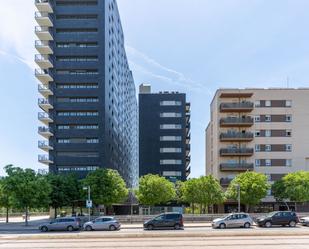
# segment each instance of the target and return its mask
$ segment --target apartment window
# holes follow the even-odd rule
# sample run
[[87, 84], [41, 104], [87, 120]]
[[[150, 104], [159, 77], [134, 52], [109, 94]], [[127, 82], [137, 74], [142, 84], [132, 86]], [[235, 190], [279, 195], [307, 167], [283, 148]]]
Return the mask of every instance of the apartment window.
[[99, 129], [99, 126], [97, 125], [77, 125], [73, 126], [74, 129], [83, 130], [95, 130]]
[[59, 125], [57, 126], [58, 130], [66, 130], [70, 129], [70, 126], [66, 125]]
[[182, 104], [182, 102], [180, 101], [161, 101], [160, 104], [162, 106], [181, 106]]
[[271, 166], [272, 164], [270, 159], [266, 159], [265, 162], [266, 167], [267, 166]]
[[99, 143], [99, 139], [95, 138], [87, 138], [86, 141], [87, 144], [98, 144]]
[[260, 152], [261, 148], [260, 149], [260, 144], [256, 144], [255, 146], [255, 150], [256, 152]]
[[291, 137], [292, 135], [292, 130], [286, 130], [286, 135], [287, 137]]
[[56, 5], [63, 6], [85, 6], [98, 5], [98, 1], [81, 1], [64, 0], [60, 1], [56, 1]]
[[162, 124], [161, 126], [160, 124], [160, 129], [181, 129], [182, 127], [182, 125], [180, 124]]
[[256, 130], [255, 133], [255, 137], [260, 137], [261, 135], [261, 134], [260, 130]]
[[286, 151], [291, 152], [292, 150], [292, 145], [290, 144], [286, 144], [285, 147], [286, 147]]
[[60, 83], [62, 84], [57, 84], [57, 88], [60, 89], [96, 89], [98, 88], [98, 84], [96, 83], [76, 83], [78, 84], [72, 83], [67, 83], [69, 84], [62, 83], [64, 84]]
[[56, 59], [56, 61], [65, 62], [97, 62], [98, 60], [98, 56], [57, 56]]
[[292, 122], [292, 115], [286, 115], [286, 122]]
[[265, 151], [270, 152], [271, 150], [271, 145], [265, 145]]
[[99, 74], [98, 70], [58, 70], [55, 72], [59, 75], [97, 75]]
[[271, 130], [265, 130], [265, 136], [267, 137], [271, 137]]
[[62, 103], [70, 102], [71, 103], [94, 103], [99, 102], [99, 99], [97, 98], [57, 98], [57, 102]]
[[265, 122], [271, 122], [271, 115], [265, 115]]
[[261, 118], [260, 120], [260, 116], [256, 116], [254, 117], [255, 123], [256, 123], [260, 122]]
[[180, 113], [160, 113], [160, 117], [163, 118], [177, 118], [182, 117], [182, 114]]
[[160, 153], [181, 153], [182, 151], [182, 149], [180, 148], [160, 148]]
[[86, 19], [84, 20], [91, 19], [96, 19], [99, 17], [96, 15], [87, 15], [81, 14], [77, 14], [75, 15], [56, 15], [56, 19], [61, 20], [75, 20], [75, 19], [79, 20], [82, 19], [80, 20]]
[[266, 108], [267, 107], [271, 107], [271, 101], [270, 100], [266, 100], [265, 103]]
[[261, 105], [261, 104], [260, 100], [256, 100], [258, 101], [255, 101], [255, 107], [260, 107]]
[[72, 117], [81, 116], [79, 117], [88, 116], [98, 116], [98, 112], [95, 111], [91, 112], [73, 112], [59, 111], [61, 112], [57, 112], [57, 115], [61, 117], [68, 116]]
[[180, 177], [182, 176], [182, 172], [180, 171], [163, 171], [162, 175], [165, 177]]
[[286, 100], [285, 106], [288, 107], [292, 107], [292, 101], [290, 100]]
[[160, 141], [181, 141], [182, 140], [181, 136], [160, 136]]
[[292, 167], [292, 159], [286, 159], [286, 166], [288, 167]]
[[258, 166], [262, 166], [261, 165], [260, 159], [256, 159], [255, 162], [255, 166], [260, 167]]
[[160, 164], [163, 165], [181, 165], [182, 163], [182, 161], [181, 160], [171, 159], [163, 159], [165, 160], [160, 160]]
[[100, 168], [97, 166], [58, 166], [58, 171], [62, 172], [77, 171], [94, 171]]
[[86, 42], [82, 43], [72, 42], [60, 42], [55, 44], [59, 48], [89, 48], [98, 47], [98, 43], [96, 42]]
[[62, 34], [73, 33], [80, 34], [85, 33], [83, 34], [92, 33], [97, 33], [98, 31], [98, 29], [96, 28], [90, 28], [86, 29], [78, 28], [64, 28], [60, 29], [56, 29], [56, 33]]
[[95, 158], [99, 157], [99, 153], [97, 152], [57, 152], [57, 155], [60, 157], [82, 157], [91, 158]]

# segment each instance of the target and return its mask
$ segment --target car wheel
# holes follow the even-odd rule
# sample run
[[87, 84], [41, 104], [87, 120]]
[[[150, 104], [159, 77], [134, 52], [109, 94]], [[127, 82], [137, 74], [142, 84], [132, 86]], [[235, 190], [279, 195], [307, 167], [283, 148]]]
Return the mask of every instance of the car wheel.
[[250, 228], [251, 224], [248, 222], [247, 221], [244, 225], [244, 228]]
[[72, 232], [74, 230], [73, 226], [68, 226], [67, 229], [67, 231]]
[[115, 231], [116, 229], [117, 228], [113, 225], [110, 225], [109, 228], [110, 231]]
[[154, 228], [154, 226], [150, 224], [150, 225], [147, 226], [147, 230], [153, 230]]
[[43, 232], [47, 232], [48, 230], [49, 229], [45, 226], [43, 226], [40, 230]]
[[88, 231], [92, 231], [93, 230], [91, 226], [87, 225], [89, 226], [86, 226], [85, 230]]
[[226, 224], [222, 223], [219, 225], [220, 230], [221, 229], [225, 229], [226, 228]]
[[180, 225], [179, 224], [175, 224], [174, 227], [175, 230], [179, 230], [180, 229]]
[[290, 221], [289, 223], [289, 227], [295, 227], [296, 226], [296, 222], [294, 221]]
[[272, 227], [272, 223], [269, 221], [268, 220], [265, 224], [265, 227], [268, 228]]

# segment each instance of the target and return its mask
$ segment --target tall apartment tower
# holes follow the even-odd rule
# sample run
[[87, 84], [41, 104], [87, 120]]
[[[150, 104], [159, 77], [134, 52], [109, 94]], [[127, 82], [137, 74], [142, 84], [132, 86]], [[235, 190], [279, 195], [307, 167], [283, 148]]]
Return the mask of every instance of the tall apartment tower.
[[42, 95], [38, 103], [42, 110], [39, 114], [38, 119], [43, 124], [38, 131], [46, 140], [39, 142], [39, 148], [47, 153], [39, 156], [39, 162], [49, 165], [49, 171], [56, 173], [77, 173], [81, 178], [98, 168], [103, 167], [118, 170], [130, 187], [136, 185], [138, 177], [138, 112], [135, 88], [133, 77], [128, 65], [124, 44], [124, 37], [116, 0], [35, 0], [37, 11], [34, 16], [38, 24], [35, 28], [35, 33], [38, 38], [35, 44], [38, 54], [34, 57], [39, 69], [35, 70], [35, 75], [39, 82], [38, 91]]
[[[309, 170], [309, 128], [309, 89], [218, 89], [211, 104], [211, 119], [206, 131], [206, 175], [212, 175], [219, 179], [223, 187], [227, 187], [231, 180], [238, 174], [248, 170], [263, 173], [267, 176], [270, 183], [278, 180], [288, 173], [300, 170]], [[269, 205], [274, 205], [274, 200], [270, 192], [263, 202]], [[229, 202], [225, 206], [225, 211], [229, 211]]]
[[139, 140], [140, 144], [139, 155], [139, 175], [156, 174], [165, 177], [173, 182], [180, 180], [185, 181], [189, 175], [191, 170], [190, 165], [190, 103], [186, 103], [186, 94], [175, 92], [167, 92], [151, 93], [151, 85], [142, 84], [140, 87], [139, 100]]

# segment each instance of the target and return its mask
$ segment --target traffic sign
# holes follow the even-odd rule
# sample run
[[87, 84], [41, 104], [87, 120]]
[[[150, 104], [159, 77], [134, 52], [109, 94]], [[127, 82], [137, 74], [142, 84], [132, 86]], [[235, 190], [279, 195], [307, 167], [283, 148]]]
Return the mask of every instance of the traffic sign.
[[92, 208], [92, 200], [86, 200], [86, 207], [88, 208]]

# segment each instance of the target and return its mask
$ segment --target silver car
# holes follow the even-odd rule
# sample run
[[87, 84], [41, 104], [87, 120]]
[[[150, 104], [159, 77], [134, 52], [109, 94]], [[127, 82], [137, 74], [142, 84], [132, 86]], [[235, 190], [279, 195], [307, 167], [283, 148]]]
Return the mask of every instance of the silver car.
[[100, 230], [108, 230], [112, 231], [119, 230], [121, 226], [121, 224], [113, 217], [100, 217], [92, 221], [85, 223], [83, 227], [85, 231]]
[[222, 229], [227, 228], [232, 228], [239, 227], [250, 228], [253, 224], [253, 220], [250, 216], [249, 214], [243, 213], [234, 213], [226, 216], [227, 217], [220, 218], [213, 220], [212, 225], [213, 228], [218, 228]]
[[81, 221], [79, 218], [71, 217], [65, 217], [61, 218], [58, 218], [54, 220], [47, 223], [42, 224], [39, 226], [39, 230], [43, 231], [41, 232], [54, 231], [70, 231], [79, 230], [81, 227]]
[[301, 224], [301, 225], [305, 226], [309, 226], [309, 217], [303, 217], [299, 219], [299, 220]]

